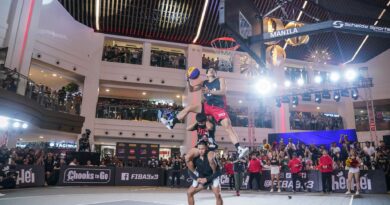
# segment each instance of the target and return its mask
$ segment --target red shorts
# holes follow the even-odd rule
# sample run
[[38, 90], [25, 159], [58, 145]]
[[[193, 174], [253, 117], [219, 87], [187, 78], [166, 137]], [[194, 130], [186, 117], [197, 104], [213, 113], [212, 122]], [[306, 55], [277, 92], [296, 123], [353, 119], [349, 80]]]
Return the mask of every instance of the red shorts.
[[224, 108], [219, 107], [211, 105], [208, 105], [205, 101], [203, 104], [204, 113], [207, 115], [211, 115], [215, 120], [215, 121], [219, 123], [220, 121], [224, 119], [229, 118], [228, 114], [225, 110]]

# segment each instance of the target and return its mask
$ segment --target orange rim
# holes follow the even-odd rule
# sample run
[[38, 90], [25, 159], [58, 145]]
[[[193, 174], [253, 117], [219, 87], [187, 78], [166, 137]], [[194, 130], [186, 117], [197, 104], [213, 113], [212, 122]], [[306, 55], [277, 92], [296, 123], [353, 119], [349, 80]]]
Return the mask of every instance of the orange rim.
[[[230, 37], [218, 37], [220, 38], [213, 39], [211, 42], [211, 44], [214, 49], [223, 50], [229, 50], [234, 51], [236, 50], [241, 46], [237, 44], [236, 40]], [[213, 46], [214, 45], [212, 44], [217, 45], [213, 43], [217, 42], [215, 41], [229, 41], [235, 43], [236, 45], [232, 47], [225, 48], [221, 48]]]

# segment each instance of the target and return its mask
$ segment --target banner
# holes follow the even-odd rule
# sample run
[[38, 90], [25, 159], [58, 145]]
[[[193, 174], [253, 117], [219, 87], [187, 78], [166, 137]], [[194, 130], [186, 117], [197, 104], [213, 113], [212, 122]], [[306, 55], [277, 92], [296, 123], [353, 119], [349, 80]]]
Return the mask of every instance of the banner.
[[[360, 193], [376, 193], [374, 194], [382, 193], [386, 193], [387, 191], [386, 181], [385, 174], [382, 170], [364, 170], [360, 171], [360, 182], [359, 180], [360, 188]], [[336, 192], [345, 192], [347, 191], [347, 187], [348, 171], [339, 171], [334, 173], [332, 176], [332, 190]], [[356, 185], [354, 182], [354, 178], [353, 180], [351, 191], [352, 189], [352, 191], [356, 190]]]
[[32, 165], [18, 165], [14, 166], [6, 165], [2, 165], [4, 166], [0, 166], [0, 171], [1, 173], [6, 175], [9, 173], [16, 173], [17, 177], [16, 182], [16, 186], [19, 187], [31, 187], [44, 186], [45, 180], [44, 166]]
[[163, 169], [151, 168], [129, 167], [125, 167], [127, 168], [116, 168], [115, 181], [115, 185], [128, 186], [163, 186], [164, 184], [164, 179], [165, 181], [164, 174], [165, 174]]
[[61, 167], [60, 176], [58, 183], [60, 185], [76, 185], [74, 186], [83, 185], [94, 185], [92, 186], [101, 185], [114, 185], [115, 179], [114, 180], [115, 174], [115, 167], [100, 167], [78, 166], [65, 166]]
[[[302, 178], [305, 183], [307, 189], [308, 189], [312, 192], [321, 192], [322, 190], [322, 186], [321, 173], [318, 171], [307, 171], [301, 173]], [[280, 188], [284, 191], [292, 191], [293, 187], [292, 174], [288, 172], [287, 173], [281, 172], [279, 176], [280, 178]], [[270, 190], [272, 182], [271, 179], [270, 171], [266, 170], [268, 171], [263, 171], [261, 181], [261, 189], [264, 190]], [[303, 185], [298, 181], [297, 180], [296, 186], [296, 190], [298, 191], [302, 189], [303, 189]], [[274, 180], [274, 190], [277, 186], [277, 180]]]
[[356, 130], [352, 129], [346, 130], [339, 130], [317, 131], [300, 132], [284, 133], [274, 133], [268, 134], [268, 141], [271, 145], [274, 141], [279, 143], [283, 138], [284, 143], [287, 144], [290, 137], [295, 144], [299, 143], [303, 143], [307, 145], [313, 144], [318, 146], [323, 145], [327, 147], [334, 142], [335, 142], [340, 146], [339, 142], [340, 138], [348, 137], [348, 141], [353, 142], [357, 141]]

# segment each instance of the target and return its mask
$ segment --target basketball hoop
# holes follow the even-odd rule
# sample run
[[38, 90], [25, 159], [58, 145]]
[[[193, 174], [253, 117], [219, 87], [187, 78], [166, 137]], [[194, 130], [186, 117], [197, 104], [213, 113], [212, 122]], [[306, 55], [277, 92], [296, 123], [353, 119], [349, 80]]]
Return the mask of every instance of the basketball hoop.
[[233, 57], [236, 50], [240, 47], [234, 39], [230, 37], [221, 37], [215, 39], [211, 41], [211, 47], [212, 45], [214, 51], [218, 56], [219, 57], [218, 62], [218, 70], [226, 71], [230, 71], [231, 72], [233, 67], [232, 64]]

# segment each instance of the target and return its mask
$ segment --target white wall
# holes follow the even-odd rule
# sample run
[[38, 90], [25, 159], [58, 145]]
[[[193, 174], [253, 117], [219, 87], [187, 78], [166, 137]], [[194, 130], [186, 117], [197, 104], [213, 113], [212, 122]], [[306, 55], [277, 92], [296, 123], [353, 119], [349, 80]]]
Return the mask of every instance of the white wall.
[[6, 42], [5, 42], [8, 29], [11, 19], [11, 8], [12, 0], [2, 0], [0, 8], [0, 48], [2, 47], [6, 47], [8, 43]]

